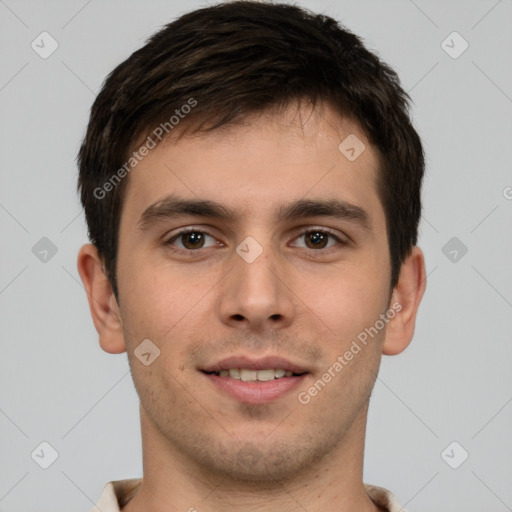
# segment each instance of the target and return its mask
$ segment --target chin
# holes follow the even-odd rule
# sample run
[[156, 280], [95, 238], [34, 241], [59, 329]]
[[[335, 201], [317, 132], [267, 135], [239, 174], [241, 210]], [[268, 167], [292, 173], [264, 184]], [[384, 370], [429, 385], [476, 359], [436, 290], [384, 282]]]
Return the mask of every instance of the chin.
[[260, 483], [265, 482], [269, 484], [287, 481], [297, 477], [301, 472], [309, 470], [316, 461], [321, 459], [329, 452], [322, 446], [307, 446], [302, 443], [300, 450], [296, 449], [299, 443], [293, 442], [286, 442], [272, 443], [267, 439], [267, 443], [260, 440], [256, 442], [247, 442], [236, 447], [224, 445], [217, 453], [203, 453], [199, 463], [204, 467], [216, 473], [221, 474], [230, 479], [250, 483]]

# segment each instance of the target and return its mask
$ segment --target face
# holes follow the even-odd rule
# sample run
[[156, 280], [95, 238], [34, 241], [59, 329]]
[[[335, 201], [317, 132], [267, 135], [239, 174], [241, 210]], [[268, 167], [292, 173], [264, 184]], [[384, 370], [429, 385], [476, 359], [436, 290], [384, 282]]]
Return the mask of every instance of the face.
[[[157, 145], [131, 172], [121, 217], [117, 269], [123, 335], [143, 415], [170, 452], [209, 470], [250, 481], [291, 476], [340, 450], [349, 433], [360, 426], [378, 370], [386, 327], [380, 316], [388, 311], [390, 264], [384, 211], [377, 193], [378, 155], [356, 123], [342, 119], [326, 105], [313, 112], [290, 107], [285, 113], [257, 115], [238, 125]], [[337, 147], [349, 136], [356, 136], [366, 147], [354, 161], [350, 148], [344, 153]], [[160, 355], [146, 366], [133, 354], [144, 339], [150, 353]], [[173, 200], [198, 201], [204, 209], [176, 208], [176, 203], [164, 202], [172, 196]], [[362, 343], [362, 333], [371, 327], [379, 332]]]

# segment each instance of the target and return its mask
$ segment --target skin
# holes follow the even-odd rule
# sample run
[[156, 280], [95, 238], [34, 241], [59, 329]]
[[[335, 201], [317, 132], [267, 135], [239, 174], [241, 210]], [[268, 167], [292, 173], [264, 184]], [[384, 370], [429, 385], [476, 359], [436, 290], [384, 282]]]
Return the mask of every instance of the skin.
[[[402, 266], [398, 285], [390, 291], [390, 261], [384, 211], [376, 191], [378, 154], [356, 122], [341, 117], [328, 105], [318, 105], [313, 113], [310, 108], [291, 106], [284, 111], [254, 115], [240, 124], [223, 127], [208, 134], [191, 135], [156, 146], [131, 173], [121, 217], [117, 269], [120, 301], [118, 305], [94, 245], [85, 244], [78, 254], [78, 270], [85, 287], [101, 348], [112, 355], [127, 351], [132, 375], [140, 400], [144, 474], [142, 486], [123, 512], [218, 511], [379, 511], [366, 493], [362, 482], [365, 432], [369, 399], [383, 354], [392, 355], [402, 352], [412, 340], [417, 310], [425, 289], [425, 265], [422, 250], [415, 246]], [[218, 390], [198, 369], [228, 356], [244, 354], [254, 358], [277, 354], [310, 370], [303, 386], [268, 404], [244, 404]], [[144, 231], [136, 225], [144, 209], [171, 193], [187, 198], [212, 199], [238, 212], [238, 220], [230, 222], [188, 216], [163, 220]], [[272, 213], [284, 203], [305, 198], [346, 200], [367, 210], [371, 224], [371, 233], [350, 220], [319, 217], [275, 223]], [[359, 333], [371, 326], [395, 302], [403, 308], [306, 406], [298, 401], [297, 394], [309, 388], [350, 346]], [[352, 163], [337, 148], [349, 134], [355, 134], [367, 147]], [[250, 265], [234, 250], [249, 235], [261, 245], [263, 253]], [[133, 354], [143, 339], [149, 339], [160, 349], [160, 357], [147, 367]], [[181, 228], [189, 226], [208, 232], [203, 245], [181, 236], [174, 240], [175, 253], [165, 243]], [[305, 232], [310, 228], [327, 229], [350, 242], [344, 246], [331, 237], [318, 249]]]

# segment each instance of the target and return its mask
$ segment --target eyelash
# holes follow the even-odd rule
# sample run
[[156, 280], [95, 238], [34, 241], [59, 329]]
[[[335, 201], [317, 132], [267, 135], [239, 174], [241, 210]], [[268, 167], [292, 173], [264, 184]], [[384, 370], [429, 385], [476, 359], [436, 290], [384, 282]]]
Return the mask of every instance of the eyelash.
[[[212, 234], [205, 230], [189, 227], [190, 228], [185, 228], [176, 233], [164, 243], [164, 245], [174, 251], [194, 254], [199, 252], [203, 249], [207, 249], [209, 248], [189, 249], [185, 249], [173, 247], [173, 242], [183, 235], [190, 233], [198, 233], [207, 235], [213, 238], [216, 238]], [[298, 238], [308, 234], [319, 233], [330, 236], [330, 237], [335, 239], [340, 245], [344, 246], [348, 245], [348, 241], [343, 240], [331, 231], [324, 228], [315, 228], [313, 227], [299, 233], [294, 239]], [[308, 250], [315, 252], [319, 252], [326, 251], [332, 247], [327, 248], [313, 249], [305, 248]]]

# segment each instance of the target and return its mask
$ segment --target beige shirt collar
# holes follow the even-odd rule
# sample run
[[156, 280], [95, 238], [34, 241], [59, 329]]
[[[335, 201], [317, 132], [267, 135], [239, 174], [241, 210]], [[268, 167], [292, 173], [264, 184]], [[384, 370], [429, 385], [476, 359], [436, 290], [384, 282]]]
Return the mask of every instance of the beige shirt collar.
[[[91, 512], [120, 512], [122, 507], [134, 496], [142, 480], [143, 479], [131, 479], [112, 481], [106, 484], [99, 500]], [[384, 488], [367, 484], [364, 484], [367, 493], [375, 504], [383, 508], [388, 512], [406, 512], [401, 506], [392, 493]]]

